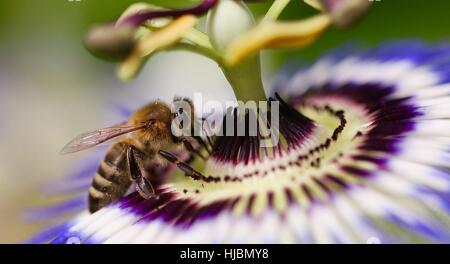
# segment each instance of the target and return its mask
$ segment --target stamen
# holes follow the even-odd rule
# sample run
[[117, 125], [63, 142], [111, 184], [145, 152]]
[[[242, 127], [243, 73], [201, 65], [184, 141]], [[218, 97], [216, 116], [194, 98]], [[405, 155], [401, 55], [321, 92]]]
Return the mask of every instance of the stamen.
[[183, 33], [189, 30], [195, 26], [197, 22], [197, 17], [190, 15], [185, 15], [175, 20], [166, 26], [150, 34], [137, 42], [135, 50], [119, 65], [118, 72], [118, 76], [123, 80], [128, 80], [135, 76], [140, 69], [146, 56], [148, 56], [152, 53], [158, 50], [169, 46], [179, 41], [182, 37]]
[[291, 22], [264, 21], [245, 34], [243, 34], [236, 38], [229, 46], [224, 56], [224, 60], [227, 65], [234, 65], [246, 58], [265, 48], [300, 48], [306, 46], [317, 38], [330, 24], [331, 20], [327, 15], [316, 15], [314, 17], [299, 21]]
[[84, 41], [84, 45], [91, 53], [97, 57], [107, 60], [115, 61], [119, 61], [123, 59], [133, 50], [134, 46], [134, 29], [129, 27], [122, 27], [118, 28], [113, 25], [115, 24], [107, 24], [93, 27], [86, 35]]
[[323, 11], [324, 8], [321, 2], [319, 1], [321, 0], [304, 0], [305, 3], [316, 9], [320, 11]]
[[291, 1], [292, 0], [275, 0], [271, 7], [270, 8], [267, 12], [264, 18], [264, 20], [273, 20], [277, 19], [282, 12]]
[[341, 0], [337, 1], [333, 0], [320, 0], [321, 3], [326, 11], [328, 12], [332, 19], [334, 24], [340, 27], [346, 27], [356, 22], [367, 12], [373, 1], [363, 0]]

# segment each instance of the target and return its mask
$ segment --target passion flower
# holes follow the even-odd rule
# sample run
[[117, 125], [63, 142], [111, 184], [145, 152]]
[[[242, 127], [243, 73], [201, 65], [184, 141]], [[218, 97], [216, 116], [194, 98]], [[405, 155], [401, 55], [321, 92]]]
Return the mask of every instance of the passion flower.
[[[267, 100], [261, 83], [258, 52], [262, 47], [277, 46], [282, 47], [303, 45], [312, 41], [330, 22], [329, 14], [288, 25], [279, 24], [274, 17], [256, 24], [242, 1], [221, 1], [209, 15], [209, 37], [193, 29], [192, 13], [181, 16], [157, 31], [148, 33], [153, 38], [136, 53], [131, 61], [140, 62], [146, 51], [185, 44], [217, 61], [232, 85], [238, 99], [246, 102], [263, 99], [279, 105], [277, 130], [281, 140], [276, 146], [262, 147], [262, 134], [224, 135], [212, 137], [203, 151], [207, 157], [184, 160], [163, 151], [163, 157], [174, 162], [158, 171], [159, 179], [151, 179], [158, 197], [146, 200], [135, 192], [92, 214], [84, 212], [63, 224], [44, 231], [27, 242], [80, 243], [348, 243], [450, 242], [449, 215], [449, 147], [450, 112], [448, 108], [450, 89], [447, 67], [450, 50], [448, 45], [435, 45], [414, 41], [387, 43], [369, 50], [341, 49], [324, 55], [310, 66], [290, 74], [281, 72]], [[69, 202], [41, 210], [40, 217], [47, 217], [85, 207], [86, 191], [95, 172], [95, 165], [64, 181], [60, 189], [83, 193]], [[221, 13], [237, 15], [243, 22], [240, 27], [227, 28]], [[185, 40], [187, 31], [200, 36], [201, 42]], [[251, 113], [235, 117], [234, 122], [248, 123]], [[273, 28], [285, 28], [283, 32], [260, 30], [270, 23]], [[126, 59], [121, 66], [136, 65]], [[225, 7], [236, 12], [222, 12]], [[246, 38], [255, 41], [247, 44]], [[225, 36], [218, 34], [225, 29]]]

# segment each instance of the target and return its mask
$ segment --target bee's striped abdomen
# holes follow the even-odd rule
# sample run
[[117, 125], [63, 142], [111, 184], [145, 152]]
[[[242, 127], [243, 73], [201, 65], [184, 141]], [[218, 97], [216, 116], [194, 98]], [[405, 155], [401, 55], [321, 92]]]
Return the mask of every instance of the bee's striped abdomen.
[[107, 152], [105, 158], [101, 163], [89, 189], [89, 211], [93, 213], [114, 201], [124, 196], [131, 184], [131, 180], [128, 174], [129, 174], [127, 166], [126, 154], [127, 146], [121, 143], [118, 143], [111, 146]]

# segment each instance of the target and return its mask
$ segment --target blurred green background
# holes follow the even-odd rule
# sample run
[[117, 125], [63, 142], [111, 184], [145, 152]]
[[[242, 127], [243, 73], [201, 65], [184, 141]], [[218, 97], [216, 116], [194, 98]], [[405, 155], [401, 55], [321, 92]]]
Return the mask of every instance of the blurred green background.
[[[71, 138], [80, 132], [107, 125], [118, 116], [111, 110], [113, 104], [121, 104], [133, 108], [155, 98], [170, 100], [174, 94], [190, 96], [195, 90], [207, 94], [205, 99], [214, 98], [223, 100], [234, 97], [226, 87], [226, 83], [218, 68], [212, 63], [195, 55], [180, 53], [159, 55], [151, 60], [137, 79], [129, 83], [119, 83], [114, 76], [114, 65], [94, 59], [84, 48], [81, 41], [88, 27], [93, 24], [113, 20], [134, 0], [1, 0], [0, 5], [0, 203], [0, 243], [20, 242], [41, 227], [42, 223], [27, 223], [23, 217], [23, 210], [38, 205], [43, 199], [40, 189], [43, 182], [61, 177], [70, 170], [72, 161], [78, 156], [61, 157], [56, 153]], [[358, 40], [370, 46], [386, 40], [412, 38], [419, 38], [431, 41], [446, 39], [450, 34], [450, 0], [382, 0], [374, 3], [371, 11], [361, 23], [345, 31], [332, 28], [314, 45], [301, 51], [285, 51], [265, 52], [264, 67], [268, 81], [275, 71], [287, 59], [310, 60], [327, 50], [352, 40]], [[294, 0], [285, 12], [282, 19], [302, 18], [315, 12], [299, 0]], [[167, 6], [189, 5], [196, 1], [157, 0], [148, 2]], [[250, 5], [256, 13], [267, 10], [269, 0]]]

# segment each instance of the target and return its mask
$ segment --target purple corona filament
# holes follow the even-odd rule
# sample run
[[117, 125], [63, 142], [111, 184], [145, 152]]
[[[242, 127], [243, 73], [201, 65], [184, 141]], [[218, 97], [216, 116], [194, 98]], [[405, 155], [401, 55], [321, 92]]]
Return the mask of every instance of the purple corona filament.
[[219, 0], [204, 0], [203, 2], [196, 6], [188, 8], [183, 9], [169, 10], [154, 10], [142, 13], [137, 14], [129, 17], [122, 22], [122, 25], [138, 26], [148, 20], [157, 18], [166, 17], [171, 17], [176, 18], [186, 14], [199, 15], [203, 14], [212, 8], [217, 4]]

